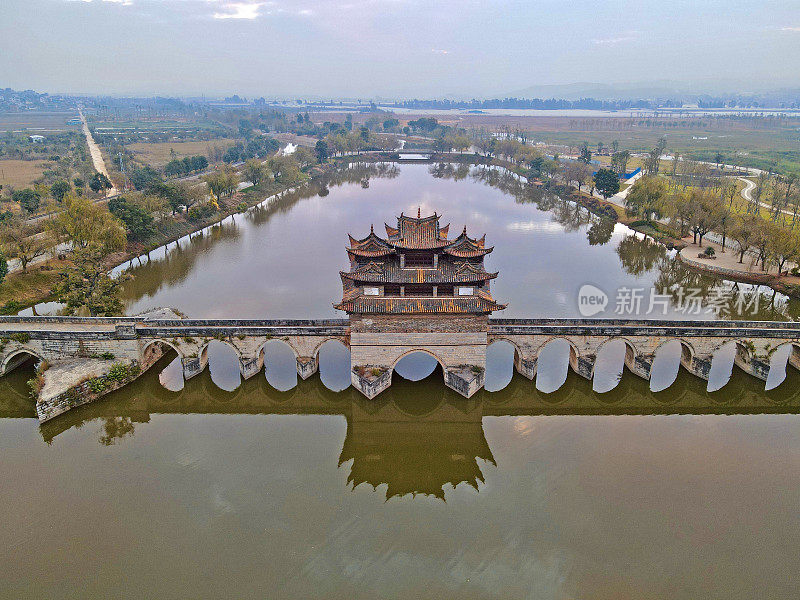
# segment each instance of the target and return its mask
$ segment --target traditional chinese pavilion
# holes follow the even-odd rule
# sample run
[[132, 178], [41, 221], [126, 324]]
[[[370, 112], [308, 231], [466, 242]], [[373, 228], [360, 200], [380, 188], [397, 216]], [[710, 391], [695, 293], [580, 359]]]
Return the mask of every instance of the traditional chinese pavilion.
[[396, 228], [386, 225], [386, 238], [376, 235], [374, 229], [363, 239], [351, 238], [347, 250], [350, 261], [350, 271], [340, 273], [343, 284], [343, 300], [334, 306], [350, 315], [351, 380], [354, 386], [371, 399], [389, 386], [395, 365], [405, 354], [421, 351], [432, 355], [442, 367], [446, 385], [468, 398], [482, 387], [484, 379], [489, 314], [506, 307], [491, 298], [490, 283], [498, 274], [485, 271], [483, 260], [493, 249], [485, 246], [485, 236], [478, 239], [470, 237], [465, 230], [452, 240], [448, 238], [449, 225], [440, 226], [438, 214], [422, 217], [418, 210], [417, 218], [399, 215]]
[[386, 238], [381, 237], [371, 228], [369, 235], [360, 240], [349, 236], [350, 245], [347, 249], [350, 261], [350, 270], [341, 274], [343, 285], [343, 299], [335, 307], [351, 315], [489, 315], [492, 311], [504, 309], [506, 305], [498, 304], [491, 296], [490, 283], [498, 274], [485, 271], [483, 260], [494, 248], [485, 246], [485, 236], [478, 239], [469, 236], [465, 227], [462, 233], [453, 239], [448, 239], [449, 225], [440, 226], [438, 214], [421, 218], [419, 210], [416, 218], [400, 214], [395, 228], [385, 224]]

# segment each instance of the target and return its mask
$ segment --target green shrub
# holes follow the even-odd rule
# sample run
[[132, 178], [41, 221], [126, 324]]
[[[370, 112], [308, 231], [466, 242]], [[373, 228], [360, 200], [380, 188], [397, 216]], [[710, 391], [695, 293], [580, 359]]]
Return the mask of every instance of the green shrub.
[[32, 399], [37, 400], [41, 391], [44, 386], [44, 378], [41, 373], [37, 373], [35, 377], [27, 381], [27, 385], [29, 386]]
[[188, 210], [188, 218], [191, 220], [200, 220], [205, 219], [213, 215], [217, 211], [211, 203], [205, 203], [198, 206], [194, 206]]
[[18, 333], [13, 333], [8, 336], [11, 340], [15, 341], [21, 344], [24, 344], [31, 340], [30, 334], [23, 332], [16, 332]]
[[23, 307], [22, 303], [15, 300], [12, 300], [5, 303], [0, 309], [0, 313], [8, 315], [18, 313]]
[[98, 394], [104, 391], [107, 387], [107, 385], [104, 377], [97, 377], [95, 378], [89, 379], [86, 383], [92, 393]]
[[117, 382], [121, 382], [127, 379], [130, 375], [130, 368], [128, 365], [121, 363], [114, 363], [105, 377], [109, 379]]

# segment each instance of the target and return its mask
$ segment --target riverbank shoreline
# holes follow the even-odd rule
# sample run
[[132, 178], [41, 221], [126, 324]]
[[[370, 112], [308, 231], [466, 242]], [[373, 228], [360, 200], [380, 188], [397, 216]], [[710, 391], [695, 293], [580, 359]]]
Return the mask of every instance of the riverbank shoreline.
[[736, 268], [735, 264], [743, 264], [735, 261], [736, 253], [729, 247], [725, 253], [721, 252], [719, 245], [712, 242], [707, 242], [704, 248], [711, 247], [715, 249], [715, 257], [726, 257], [729, 253], [733, 253], [734, 265], [728, 264], [732, 261], [724, 261], [726, 264], [710, 264], [711, 259], [703, 257], [693, 258], [687, 255], [688, 252], [701, 250], [700, 246], [692, 244], [686, 245], [676, 257], [684, 266], [696, 272], [722, 277], [727, 280], [754, 285], [764, 285], [778, 292], [794, 298], [800, 298], [800, 277], [764, 271], [755, 271]]
[[[396, 152], [368, 151], [364, 153], [333, 157], [326, 164], [317, 166], [312, 174], [306, 180], [294, 185], [263, 190], [262, 186], [252, 186], [239, 191], [223, 209], [208, 219], [195, 221], [183, 220], [174, 222], [175, 228], [147, 244], [133, 244], [125, 251], [111, 256], [105, 266], [111, 272], [120, 273], [151, 258], [151, 254], [162, 249], [167, 252], [172, 245], [193, 237], [198, 233], [221, 224], [235, 215], [245, 213], [257, 206], [262, 205], [304, 186], [310, 185], [336, 170], [347, 168], [354, 163], [402, 162]], [[624, 210], [612, 202], [599, 199], [571, 186], [545, 186], [534, 181], [530, 182], [519, 170], [517, 166], [495, 157], [488, 157], [473, 153], [430, 153], [422, 160], [413, 161], [433, 164], [440, 162], [462, 163], [507, 169], [527, 185], [539, 187], [568, 198], [603, 219], [614, 219], [634, 231], [649, 237], [670, 249], [679, 249], [677, 260], [692, 270], [738, 282], [766, 285], [779, 292], [792, 297], [800, 297], [800, 285], [787, 284], [774, 277], [766, 281], [760, 277], [752, 277], [747, 273], [710, 268], [697, 261], [685, 260], [680, 251], [686, 243], [667, 232], [640, 227], [642, 223], [625, 215]], [[39, 304], [56, 301], [51, 288], [47, 293], [36, 294], [17, 304], [10, 302], [0, 308], [0, 314], [15, 314], [35, 307]], [[58, 274], [49, 261], [37, 268], [49, 276], [54, 284]], [[262, 192], [270, 194], [261, 198]]]
[[[268, 197], [247, 198], [262, 191], [257, 185], [239, 191], [232, 199], [237, 200], [225, 205], [225, 209], [206, 219], [195, 221], [173, 221], [178, 226], [168, 233], [159, 236], [147, 244], [132, 244], [124, 251], [110, 255], [103, 266], [110, 272], [116, 271], [128, 262], [131, 266], [136, 259], [142, 259], [161, 248], [165, 248], [185, 238], [190, 238], [199, 232], [218, 225], [230, 217], [244, 213], [257, 206], [295, 190], [300, 186], [309, 183], [314, 179], [273, 191]], [[12, 315], [34, 307], [39, 304], [57, 301], [52, 289], [58, 278], [57, 268], [64, 266], [64, 261], [57, 258], [53, 258], [30, 269], [28, 273], [16, 273], [8, 275], [4, 283], [14, 283], [16, 279], [23, 277], [28, 278], [36, 274], [38, 284], [32, 287], [31, 294], [18, 296], [21, 300], [13, 297], [0, 307], [0, 315]]]

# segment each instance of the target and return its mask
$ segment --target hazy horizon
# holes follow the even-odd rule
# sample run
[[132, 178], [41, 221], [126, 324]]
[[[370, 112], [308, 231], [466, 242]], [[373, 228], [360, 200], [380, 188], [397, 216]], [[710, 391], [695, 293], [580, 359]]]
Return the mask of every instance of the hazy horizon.
[[668, 85], [695, 93], [748, 92], [800, 87], [800, 7], [797, 3], [752, 1], [691, 3], [609, 2], [600, 7], [583, 0], [566, 5], [550, 0], [533, 3], [513, 1], [424, 3], [419, 0], [268, 1], [264, 0], [5, 0], [0, 32], [0, 86], [54, 93], [199, 97], [238, 94], [250, 97], [422, 98], [503, 96], [538, 88], [612, 84], [625, 88]]

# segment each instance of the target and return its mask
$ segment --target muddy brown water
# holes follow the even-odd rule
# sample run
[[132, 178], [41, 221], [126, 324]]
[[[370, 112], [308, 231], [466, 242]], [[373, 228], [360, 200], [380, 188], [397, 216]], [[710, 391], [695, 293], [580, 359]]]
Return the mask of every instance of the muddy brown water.
[[[732, 353], [723, 349], [714, 362], [711, 385], [681, 371], [668, 348], [656, 359], [652, 383], [622, 371], [623, 349], [610, 344], [599, 357], [594, 382], [566, 373], [566, 347], [555, 342], [544, 351], [535, 383], [512, 373], [513, 349], [501, 343], [490, 346], [486, 389], [467, 401], [444, 387], [441, 372], [425, 355], [411, 355], [398, 365], [391, 388], [371, 402], [348, 386], [348, 350], [334, 341], [322, 347], [320, 375], [298, 383], [287, 348], [278, 341], [268, 347], [265, 373], [241, 383], [234, 357], [223, 343], [212, 345], [209, 370], [185, 383], [170, 355], [133, 385], [40, 426], [27, 393], [28, 365], [0, 380], [0, 598], [423, 598], [790, 598], [800, 586], [800, 417], [800, 375], [790, 370], [782, 384], [785, 356], [773, 356], [772, 389], [731, 367]], [[557, 198], [531, 194], [501, 175], [454, 167], [404, 166], [362, 169], [250, 213], [136, 264], [125, 292], [129, 313], [166, 304], [195, 317], [334, 317], [348, 231], [358, 237], [400, 213], [439, 211], [455, 232], [466, 226], [496, 247], [486, 266], [501, 273], [492, 288], [496, 298], [510, 305], [504, 316], [578, 316], [577, 291], [590, 282], [613, 296], [604, 316], [614, 316], [613, 294], [619, 289], [679, 282], [725, 290], [731, 284], [682, 272], [665, 252], [618, 226], [610, 228]], [[765, 298], [754, 318], [794, 319], [798, 307], [766, 290], [748, 290]], [[673, 300], [668, 316], [690, 319]]]

